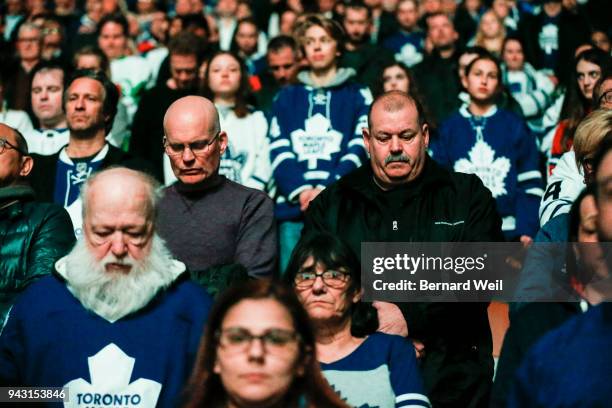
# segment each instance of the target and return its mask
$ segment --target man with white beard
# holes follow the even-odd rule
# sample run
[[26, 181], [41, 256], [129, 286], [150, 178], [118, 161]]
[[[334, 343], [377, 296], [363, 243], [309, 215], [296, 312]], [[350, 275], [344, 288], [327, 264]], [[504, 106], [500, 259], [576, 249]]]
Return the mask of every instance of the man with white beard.
[[185, 265], [172, 258], [163, 241], [155, 232], [155, 217], [158, 187], [155, 181], [145, 174], [124, 168], [113, 168], [96, 174], [87, 180], [82, 189], [84, 234], [70, 253], [56, 263], [57, 275], [45, 277], [29, 288], [16, 303], [0, 336], [0, 385], [68, 387], [70, 401], [65, 407], [118, 405], [145, 407], [164, 407], [177, 406], [177, 399], [191, 369], [212, 300], [202, 288], [186, 279]]

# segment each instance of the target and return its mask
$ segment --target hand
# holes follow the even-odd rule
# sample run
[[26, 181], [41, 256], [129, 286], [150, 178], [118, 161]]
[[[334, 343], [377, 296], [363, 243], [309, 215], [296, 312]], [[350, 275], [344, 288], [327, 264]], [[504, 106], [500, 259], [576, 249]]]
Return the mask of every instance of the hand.
[[424, 344], [421, 341], [413, 339], [412, 340], [415, 350], [417, 360], [418, 359], [420, 359], [424, 357], [425, 353], [425, 348]]
[[377, 309], [377, 312], [379, 323], [378, 331], [388, 334], [401, 335], [399, 336], [408, 337], [408, 328], [407, 323], [401, 311], [398, 306], [392, 303], [376, 301], [374, 301], [372, 305]]
[[310, 203], [322, 190], [318, 188], [312, 188], [314, 189], [309, 189], [304, 191], [300, 193], [299, 198], [300, 208], [302, 212], [306, 211]]
[[520, 236], [520, 241], [523, 246], [523, 248], [527, 248], [530, 247], [533, 242], [533, 239], [529, 236], [525, 235], [521, 235], [523, 236]]

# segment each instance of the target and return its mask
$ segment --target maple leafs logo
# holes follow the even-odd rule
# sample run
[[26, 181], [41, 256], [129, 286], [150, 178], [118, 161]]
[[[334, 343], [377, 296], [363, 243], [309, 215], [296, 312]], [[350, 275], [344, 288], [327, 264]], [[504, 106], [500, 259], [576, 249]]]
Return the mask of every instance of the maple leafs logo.
[[111, 406], [126, 408], [136, 407], [141, 408], [155, 408], [163, 385], [157, 382], [142, 378], [130, 383], [134, 365], [135, 359], [126, 355], [115, 343], [110, 343], [96, 354], [88, 358], [88, 362], [91, 384], [81, 378], [73, 380], [63, 386], [69, 389], [69, 402], [64, 403], [64, 408], [82, 407], [93, 408]]
[[417, 49], [414, 45], [410, 43], [405, 43], [402, 47], [399, 52], [395, 54], [395, 59], [404, 63], [409, 67], [413, 66], [417, 64], [423, 60], [423, 55]]
[[501, 157], [495, 158], [495, 151], [485, 142], [479, 139], [468, 154], [470, 159], [463, 158], [455, 162], [454, 169], [457, 172], [477, 175], [483, 183], [491, 192], [494, 198], [507, 194], [507, 192], [504, 181], [510, 169], [511, 165], [510, 160], [505, 157]]
[[332, 154], [340, 151], [340, 147], [342, 140], [342, 133], [332, 129], [329, 119], [318, 113], [313, 116], [305, 120], [305, 129], [297, 129], [291, 133], [291, 139], [299, 161], [308, 161], [308, 169], [317, 169], [317, 160], [331, 160]]

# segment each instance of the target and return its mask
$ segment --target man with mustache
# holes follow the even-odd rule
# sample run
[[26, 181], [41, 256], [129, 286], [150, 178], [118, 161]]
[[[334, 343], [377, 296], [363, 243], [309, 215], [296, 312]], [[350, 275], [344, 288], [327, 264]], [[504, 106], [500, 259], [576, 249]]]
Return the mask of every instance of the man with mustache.
[[[409, 95], [398, 91], [391, 91], [377, 98], [371, 106], [368, 121], [369, 127], [363, 129], [363, 140], [371, 160], [327, 188], [312, 201], [307, 212], [302, 238], [313, 232], [322, 231], [334, 234], [345, 240], [357, 255], [361, 254], [361, 242], [451, 242], [464, 241], [479, 242], [502, 241], [501, 221], [491, 194], [477, 177], [445, 170], [428, 156], [429, 130], [420, 102]], [[378, 312], [379, 331], [411, 337], [422, 360], [422, 372], [427, 392], [434, 407], [469, 407], [486, 406], [493, 373], [492, 344], [487, 314], [487, 305], [483, 303], [399, 303], [373, 302]]]
[[31, 183], [40, 201], [54, 202], [66, 208], [71, 217], [77, 238], [81, 233], [82, 218], [81, 213], [81, 202], [79, 198], [79, 191], [82, 184], [94, 172], [116, 164], [139, 170], [149, 170], [150, 166], [144, 161], [134, 157], [109, 144], [106, 135], [110, 132], [117, 109], [119, 95], [116, 87], [101, 71], [77, 70], [67, 83], [63, 98], [63, 103], [67, 124], [70, 132], [67, 145], [54, 154], [47, 156], [32, 154], [35, 165], [31, 174]]
[[155, 232], [155, 217], [159, 187], [155, 181], [143, 173], [123, 168], [115, 168], [97, 173], [86, 181], [82, 189], [84, 236], [68, 254], [54, 265], [58, 274], [45, 277], [29, 287], [10, 312], [7, 323], [0, 336], [0, 385], [67, 387], [71, 404], [79, 406], [119, 405], [123, 406], [162, 407], [178, 406], [178, 397], [192, 367], [200, 338], [212, 301], [202, 288], [186, 279], [185, 265], [172, 258], [163, 241]]

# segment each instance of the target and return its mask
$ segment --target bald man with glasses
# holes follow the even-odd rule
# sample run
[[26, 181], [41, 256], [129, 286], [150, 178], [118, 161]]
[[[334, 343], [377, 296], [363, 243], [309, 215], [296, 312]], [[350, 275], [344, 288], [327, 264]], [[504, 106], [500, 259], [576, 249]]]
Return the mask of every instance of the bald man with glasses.
[[186, 264], [193, 278], [210, 286], [210, 280], [225, 276], [233, 271], [246, 271], [249, 276], [259, 278], [269, 277], [275, 272], [277, 240], [272, 201], [265, 193], [233, 182], [219, 174], [221, 158], [228, 146], [228, 135], [220, 129], [219, 114], [211, 101], [200, 96], [187, 96], [176, 101], [167, 109], [163, 123], [165, 135], [163, 145], [173, 173], [178, 180], [166, 188], [159, 206], [159, 233], [166, 241], [174, 256]]

